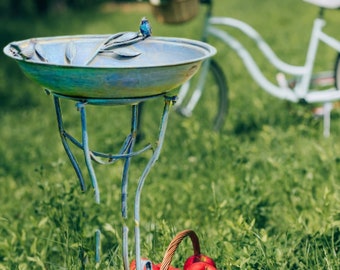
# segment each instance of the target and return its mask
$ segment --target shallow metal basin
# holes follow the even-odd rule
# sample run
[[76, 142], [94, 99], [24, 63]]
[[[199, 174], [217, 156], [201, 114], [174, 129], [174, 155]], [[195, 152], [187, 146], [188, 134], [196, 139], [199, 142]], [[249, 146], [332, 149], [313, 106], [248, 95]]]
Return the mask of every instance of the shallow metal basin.
[[[177, 87], [192, 77], [199, 68], [202, 61], [210, 57], [216, 53], [215, 48], [203, 42], [180, 38], [156, 37], [150, 37], [146, 39], [124, 47], [130, 51], [140, 53], [136, 56], [128, 57], [112, 53], [108, 54], [102, 53], [97, 55], [90, 63], [85, 63], [89, 58], [109, 36], [105, 35], [79, 35], [77, 36], [61, 36], [30, 39], [14, 42], [22, 48], [28, 47], [33, 40], [35, 44], [39, 44], [39, 49], [43, 51], [46, 63], [37, 57], [26, 59], [13, 53], [9, 43], [4, 49], [4, 53], [15, 60], [23, 71], [28, 77], [53, 93], [81, 100], [85, 98], [116, 99], [148, 97], [165, 93]], [[65, 52], [71, 43], [74, 55], [71, 63], [66, 61]]]

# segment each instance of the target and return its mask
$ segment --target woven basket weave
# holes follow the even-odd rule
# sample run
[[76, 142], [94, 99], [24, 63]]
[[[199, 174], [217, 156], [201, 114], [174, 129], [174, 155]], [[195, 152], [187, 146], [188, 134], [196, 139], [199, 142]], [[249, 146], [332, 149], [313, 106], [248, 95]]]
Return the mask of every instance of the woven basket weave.
[[193, 18], [198, 14], [199, 6], [199, 0], [170, 0], [164, 4], [158, 5], [152, 5], [152, 12], [158, 22], [165, 23], [174, 24], [181, 23], [185, 22]]
[[190, 237], [192, 244], [194, 252], [194, 255], [199, 255], [200, 253], [200, 247], [199, 240], [195, 232], [191, 230], [184, 230], [176, 235], [170, 243], [166, 251], [161, 264], [160, 270], [168, 270], [171, 264], [172, 259], [179, 245], [185, 237]]

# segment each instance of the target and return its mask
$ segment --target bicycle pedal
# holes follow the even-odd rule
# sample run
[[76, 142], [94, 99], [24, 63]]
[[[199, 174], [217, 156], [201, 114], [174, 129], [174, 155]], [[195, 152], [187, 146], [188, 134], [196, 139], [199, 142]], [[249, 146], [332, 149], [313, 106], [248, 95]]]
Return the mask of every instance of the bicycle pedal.
[[284, 74], [280, 72], [280, 73], [277, 74], [276, 77], [277, 82], [280, 88], [288, 88], [288, 82], [286, 78], [285, 74]]
[[321, 105], [320, 107], [316, 107], [312, 109], [313, 116], [317, 118], [319, 117], [323, 117], [324, 113], [324, 109]]
[[333, 108], [333, 104], [331, 103], [327, 103], [322, 106], [316, 107], [312, 109], [313, 116], [316, 117], [324, 117], [326, 113], [327, 115], [330, 114], [330, 113]]

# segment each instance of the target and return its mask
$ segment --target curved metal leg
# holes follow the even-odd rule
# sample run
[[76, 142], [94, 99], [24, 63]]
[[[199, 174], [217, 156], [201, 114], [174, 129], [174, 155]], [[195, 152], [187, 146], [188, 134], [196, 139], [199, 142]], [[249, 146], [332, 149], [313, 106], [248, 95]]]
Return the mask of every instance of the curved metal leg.
[[56, 113], [58, 126], [59, 132], [63, 146], [69, 158], [74, 169], [79, 180], [80, 186], [82, 191], [86, 191], [86, 187], [83, 176], [78, 163], [76, 159], [72, 153], [66, 138], [67, 138], [65, 134], [66, 134], [65, 130], [63, 126], [62, 115], [59, 98], [57, 96], [53, 96], [54, 100], [55, 109]]
[[[59, 133], [65, 150], [78, 177], [82, 191], [86, 190], [84, 179], [80, 168], [78, 163], [71, 150], [67, 141], [67, 138], [69, 137], [73, 143], [72, 138], [68, 136], [63, 126], [62, 114], [60, 104], [59, 98], [57, 96], [53, 96], [57, 118]], [[95, 174], [91, 163], [90, 152], [88, 144], [88, 140], [86, 120], [85, 105], [84, 103], [77, 103], [77, 107], [79, 108], [81, 114], [82, 134], [82, 145], [85, 157], [86, 163], [90, 176], [94, 190], [95, 194], [95, 199], [96, 203], [100, 204], [100, 199], [98, 186]], [[98, 228], [95, 233], [95, 258], [96, 262], [100, 262], [100, 231]]]
[[[124, 269], [129, 269], [128, 248], [128, 227], [125, 222], [128, 218], [127, 212], [128, 182], [128, 173], [131, 160], [131, 157], [127, 157], [125, 160], [124, 165], [122, 176], [122, 180], [121, 195], [122, 207], [121, 212], [124, 224], [123, 223], [122, 238], [123, 248], [122, 250]], [[127, 154], [131, 154], [133, 150], [133, 147], [137, 137], [138, 122], [139, 118], [138, 116], [139, 108], [140, 104], [136, 105], [132, 105], [132, 109], [131, 132], [132, 141], [127, 150]]]
[[88, 138], [87, 128], [86, 115], [85, 107], [86, 103], [82, 102], [78, 102], [77, 105], [76, 105], [80, 112], [81, 117], [82, 137], [82, 145], [86, 164], [94, 191], [95, 195], [95, 199], [96, 203], [100, 204], [100, 194], [96, 177], [92, 164], [91, 159], [91, 155], [89, 147]]
[[[91, 181], [94, 190], [96, 203], [100, 204], [100, 193], [92, 161], [102, 164], [112, 164], [115, 160], [124, 159], [124, 165], [122, 174], [121, 193], [121, 215], [124, 223], [122, 230], [123, 247], [122, 250], [124, 269], [129, 270], [128, 227], [125, 222], [128, 218], [127, 202], [128, 192], [128, 177], [129, 169], [132, 157], [138, 155], [151, 148], [150, 145], [143, 148], [142, 150], [135, 152], [133, 150], [136, 140], [139, 127], [138, 124], [138, 115], [140, 103], [132, 105], [131, 130], [130, 134], [126, 138], [118, 155], [112, 155], [91, 151], [89, 145], [89, 141], [87, 129], [86, 113], [85, 109], [87, 102], [77, 102], [76, 106], [80, 113], [82, 137], [82, 142], [78, 141], [64, 130], [60, 105], [58, 96], [54, 96], [54, 100], [60, 134], [66, 152], [76, 172], [81, 184], [82, 190], [85, 190], [85, 186], [80, 168], [68, 144], [67, 139], [69, 139], [72, 143], [83, 151], [86, 165]], [[168, 97], [166, 96], [158, 134], [157, 142], [154, 148], [154, 152], [143, 171], [136, 189], [134, 207], [135, 235], [136, 270], [141, 270], [145, 267], [147, 269], [151, 269], [151, 262], [141, 259], [140, 250], [140, 232], [139, 228], [140, 220], [140, 199], [145, 180], [151, 169], [158, 159], [164, 140], [170, 109], [178, 97], [174, 96]], [[100, 237], [101, 233], [99, 229], [95, 231], [95, 258], [96, 262], [100, 262]], [[109, 162], [102, 162], [98, 157], [108, 158]]]
[[136, 270], [142, 270], [140, 250], [140, 226], [139, 228], [140, 222], [140, 199], [142, 190], [145, 180], [151, 169], [155, 163], [158, 159], [164, 140], [168, 119], [170, 109], [174, 102], [176, 101], [177, 97], [165, 97], [165, 103], [161, 120], [158, 138], [157, 144], [153, 154], [143, 172], [139, 180], [135, 196], [134, 214], [135, 224], [135, 242], [136, 264]]

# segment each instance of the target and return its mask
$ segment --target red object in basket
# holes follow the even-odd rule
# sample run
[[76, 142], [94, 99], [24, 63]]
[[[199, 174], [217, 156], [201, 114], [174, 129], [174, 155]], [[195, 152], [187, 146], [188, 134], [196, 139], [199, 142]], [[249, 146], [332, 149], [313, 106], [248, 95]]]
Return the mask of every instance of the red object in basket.
[[[130, 268], [129, 266], [130, 270], [136, 270], [136, 260], [132, 260], [130, 264]], [[141, 258], [144, 260], [149, 260], [146, 258]], [[144, 266], [143, 270], [146, 270], [146, 267]]]
[[201, 261], [200, 262], [196, 262], [190, 265], [187, 269], [188, 270], [216, 270], [218, 269], [214, 266], [208, 263]]
[[193, 264], [199, 262], [203, 262], [208, 264], [216, 268], [216, 265], [213, 259], [206, 255], [202, 254], [196, 254], [191, 256], [186, 260], [183, 268], [184, 270], [188, 270], [189, 267]]

